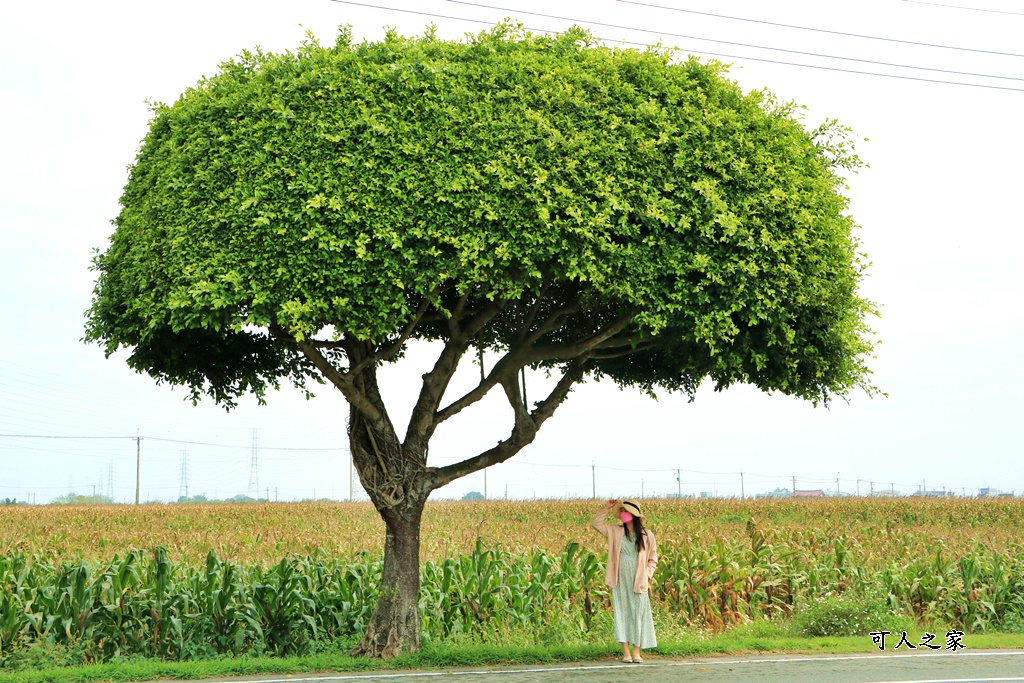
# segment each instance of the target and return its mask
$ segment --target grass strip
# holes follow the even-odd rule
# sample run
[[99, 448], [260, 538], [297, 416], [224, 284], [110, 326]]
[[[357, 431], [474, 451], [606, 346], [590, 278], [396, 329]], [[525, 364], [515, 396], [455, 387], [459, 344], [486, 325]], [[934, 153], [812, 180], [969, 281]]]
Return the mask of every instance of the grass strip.
[[[606, 645], [543, 645], [514, 647], [484, 644], [430, 644], [417, 652], [386, 661], [377, 659], [355, 658], [337, 652], [298, 657], [231, 658], [183, 662], [153, 660], [6, 672], [0, 672], [0, 683], [127, 683], [168, 679], [193, 680], [242, 676], [282, 676], [331, 672], [364, 672], [382, 670], [439, 670], [466, 667], [502, 666], [596, 661], [604, 659], [618, 659], [618, 648], [613, 642]], [[659, 657], [682, 657], [750, 654], [758, 653], [821, 654], [849, 654], [879, 652], [867, 636], [812, 638], [761, 634], [741, 628], [723, 634], [681, 642], [664, 642], [649, 656], [652, 662]], [[1024, 634], [1006, 633], [967, 634], [963, 643], [970, 649], [1024, 649]], [[886, 652], [892, 650], [894, 640], [887, 644]]]

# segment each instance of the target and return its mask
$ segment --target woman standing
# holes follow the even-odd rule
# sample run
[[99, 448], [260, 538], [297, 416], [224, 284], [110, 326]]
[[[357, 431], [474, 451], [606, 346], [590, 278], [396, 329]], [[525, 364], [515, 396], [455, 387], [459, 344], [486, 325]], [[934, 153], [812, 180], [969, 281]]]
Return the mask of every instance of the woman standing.
[[[607, 539], [609, 550], [605, 581], [612, 591], [612, 597], [615, 638], [622, 646], [623, 662], [642, 663], [641, 649], [657, 647], [649, 595], [649, 581], [653, 576], [658, 559], [654, 534], [643, 526], [643, 516], [637, 504], [627, 501], [609, 500], [592, 521], [592, 526]], [[606, 517], [613, 511], [622, 522], [622, 526], [606, 523]]]

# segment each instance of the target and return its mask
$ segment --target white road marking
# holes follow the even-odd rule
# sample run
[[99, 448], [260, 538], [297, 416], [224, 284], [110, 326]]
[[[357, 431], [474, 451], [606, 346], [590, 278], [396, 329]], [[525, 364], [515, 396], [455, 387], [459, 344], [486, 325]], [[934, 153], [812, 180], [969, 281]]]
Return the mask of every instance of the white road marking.
[[995, 677], [991, 678], [962, 678], [954, 679], [948, 678], [924, 680], [916, 679], [909, 679], [894, 681], [881, 681], [872, 683], [991, 683], [1020, 681], [1024, 681], [1024, 677]]
[[[970, 652], [966, 651], [953, 653], [948, 651], [944, 652], [909, 654], [877, 654], [834, 656], [814, 656], [762, 659], [732, 660], [710, 660], [701, 662], [700, 665], [717, 664], [777, 663], [788, 662], [839, 661], [853, 660], [919, 658], [958, 657], [991, 657], [1024, 656], [1024, 651], [1000, 652]], [[665, 662], [664, 665], [673, 666], [682, 665], [686, 666], [695, 664], [695, 662]]]
[[475, 670], [467, 671], [448, 671], [426, 672], [358, 674], [339, 676], [326, 676], [298, 677], [278, 679], [257, 679], [252, 683], [300, 683], [313, 682], [381, 679], [427, 677], [479, 675], [490, 675], [524, 673], [562, 672], [571, 671], [598, 670], [626, 668], [637, 668], [637, 664], [617, 664], [588, 666], [550, 667], [531, 669]]
[[[1024, 651], [1000, 652], [976, 652], [962, 651], [957, 653], [944, 652], [905, 654], [881, 654], [826, 656], [784, 657], [765, 659], [723, 660], [719, 659], [671, 662], [649, 660], [642, 665], [619, 663], [612, 664], [516, 669], [483, 669], [463, 671], [440, 671], [430, 672], [354, 674], [335, 676], [314, 676], [267, 679], [259, 679], [254, 683], [314, 683], [318, 682], [451, 676], [494, 675], [523, 673], [576, 672], [659, 666], [687, 666], [691, 667], [721, 665], [836, 661], [849, 661], [856, 660], [955, 657], [1024, 657]], [[1024, 681], [1024, 676], [1001, 678], [943, 679], [894, 681], [880, 681], [874, 683], [966, 683], [1017, 682]]]

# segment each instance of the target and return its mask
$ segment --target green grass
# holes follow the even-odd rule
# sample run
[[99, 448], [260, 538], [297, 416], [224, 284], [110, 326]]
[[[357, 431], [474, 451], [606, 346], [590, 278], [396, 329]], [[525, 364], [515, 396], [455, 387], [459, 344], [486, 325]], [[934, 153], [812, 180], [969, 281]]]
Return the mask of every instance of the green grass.
[[[620, 652], [618, 646], [610, 638], [607, 644], [512, 646], [473, 643], [459, 644], [430, 644], [418, 652], [387, 661], [350, 657], [339, 652], [297, 657], [231, 658], [185, 662], [149, 660], [4, 672], [0, 672], [0, 683], [125, 683], [166, 679], [192, 680], [238, 676], [296, 675], [309, 673], [415, 669], [423, 670], [615, 660]], [[746, 625], [718, 635], [695, 634], [690, 639], [661, 643], [657, 650], [645, 655], [651, 662], [660, 657], [686, 657], [748, 654], [752, 653], [849, 654], [878, 652], [868, 636], [810, 638], [791, 635], [785, 626], [762, 622]], [[1024, 633], [980, 633], [965, 635], [964, 642], [968, 649], [1024, 648]], [[915, 630], [910, 636], [915, 643], [920, 635]], [[891, 651], [895, 641], [887, 642], [886, 651]], [[935, 642], [943, 642], [943, 629]]]

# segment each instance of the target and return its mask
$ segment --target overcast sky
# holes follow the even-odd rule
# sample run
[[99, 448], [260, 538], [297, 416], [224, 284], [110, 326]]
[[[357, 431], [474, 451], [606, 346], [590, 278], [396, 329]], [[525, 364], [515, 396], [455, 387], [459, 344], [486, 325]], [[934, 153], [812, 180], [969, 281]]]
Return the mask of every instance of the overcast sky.
[[[297, 47], [307, 29], [329, 44], [340, 24], [350, 24], [357, 38], [377, 39], [387, 25], [417, 35], [432, 21], [443, 37], [457, 38], [511, 16], [532, 29], [557, 31], [578, 22], [612, 43], [662, 43], [733, 63], [732, 76], [745, 90], [765, 88], [805, 106], [808, 126], [833, 117], [854, 128], [867, 167], [851, 180], [849, 194], [863, 247], [873, 264], [861, 291], [881, 306], [874, 381], [889, 398], [857, 396], [826, 409], [742, 386], [719, 394], [703, 387], [693, 403], [678, 395], [656, 401], [606, 383], [581, 385], [526, 450], [486, 475], [489, 497], [620, 496], [690, 494], [748, 495], [791, 485], [849, 493], [884, 488], [910, 493], [922, 485], [971, 493], [983, 486], [1024, 492], [1021, 429], [1024, 270], [1019, 265], [1024, 238], [1024, 3], [993, 0], [959, 0], [975, 10], [902, 0], [780, 2], [650, 0], [653, 4], [760, 21], [741, 21], [606, 0], [579, 2], [489, 0], [495, 9], [439, 0], [370, 0], [405, 12], [327, 1], [58, 2], [3, 3], [0, 25], [0, 434], [135, 439], [0, 438], [0, 496], [45, 502], [68, 492], [113, 494], [118, 501], [134, 500], [136, 446], [141, 445], [141, 499], [177, 499], [186, 455], [188, 493], [222, 498], [249, 491], [254, 433], [261, 493], [282, 500], [349, 496], [349, 466], [344, 434], [346, 407], [337, 391], [323, 387], [309, 403], [291, 389], [269, 395], [267, 407], [246, 400], [231, 414], [207, 401], [194, 408], [184, 394], [130, 371], [122, 354], [105, 360], [101, 349], [80, 342], [92, 288], [91, 252], [106, 245], [126, 171], [148, 126], [147, 101], [170, 101], [246, 47], [278, 52]], [[492, 445], [511, 429], [503, 398], [496, 395], [439, 429], [430, 449], [431, 464], [444, 464]], [[413, 348], [407, 361], [385, 371], [385, 396], [400, 429], [432, 349]], [[451, 483], [434, 497], [485, 490], [483, 473]], [[545, 378], [529, 375], [526, 389], [539, 397]], [[762, 22], [807, 27], [905, 42], [795, 29]], [[453, 392], [473, 379], [469, 363]]]

